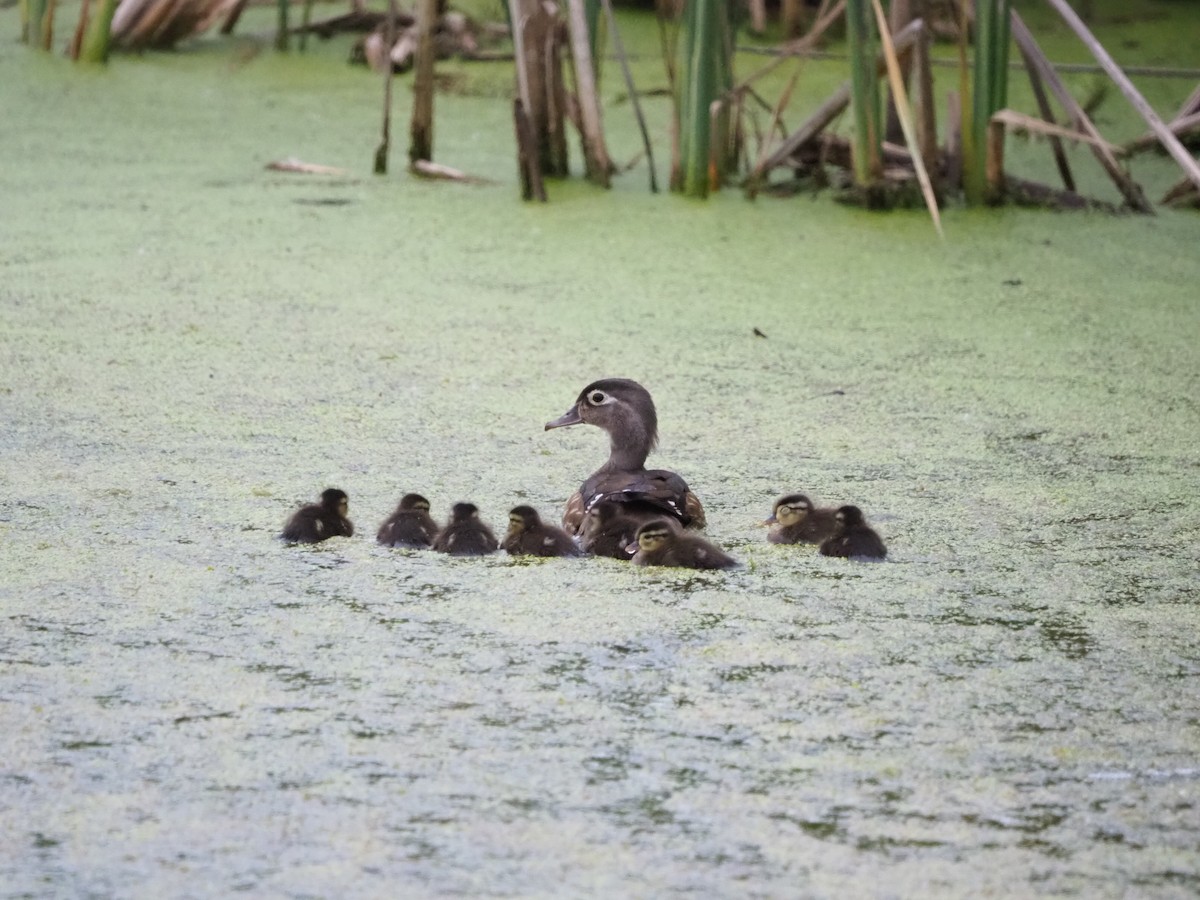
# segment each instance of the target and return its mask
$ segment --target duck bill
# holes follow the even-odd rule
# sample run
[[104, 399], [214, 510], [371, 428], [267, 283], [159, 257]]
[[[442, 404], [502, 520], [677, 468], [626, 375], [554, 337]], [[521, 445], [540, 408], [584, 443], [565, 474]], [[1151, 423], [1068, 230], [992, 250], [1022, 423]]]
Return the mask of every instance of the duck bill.
[[777, 524], [778, 521], [776, 515], [772, 515], [766, 519], [761, 523], [764, 525], [770, 525]]
[[556, 428], [570, 426], [584, 423], [579, 414], [576, 406], [572, 406], [569, 410], [555, 420], [545, 423], [544, 430], [550, 430]]

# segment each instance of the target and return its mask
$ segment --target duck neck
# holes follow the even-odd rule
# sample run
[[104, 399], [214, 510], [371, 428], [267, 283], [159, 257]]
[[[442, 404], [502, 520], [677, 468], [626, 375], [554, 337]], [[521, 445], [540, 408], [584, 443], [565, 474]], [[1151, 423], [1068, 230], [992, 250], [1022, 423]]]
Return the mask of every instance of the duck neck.
[[639, 471], [644, 469], [645, 462], [656, 440], [656, 434], [648, 428], [646, 423], [639, 418], [631, 416], [619, 422], [610, 432], [610, 456], [603, 469], [609, 471]]

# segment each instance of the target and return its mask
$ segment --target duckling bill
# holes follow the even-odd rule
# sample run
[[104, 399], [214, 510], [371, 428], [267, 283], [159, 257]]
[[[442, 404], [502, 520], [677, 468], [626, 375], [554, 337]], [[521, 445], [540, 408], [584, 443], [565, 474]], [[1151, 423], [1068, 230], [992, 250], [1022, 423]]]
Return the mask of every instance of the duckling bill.
[[819, 547], [820, 555], [873, 560], [883, 560], [888, 553], [880, 536], [866, 524], [861, 510], [856, 505], [841, 506], [836, 513], [837, 526], [834, 534], [825, 540]]
[[591, 423], [609, 434], [610, 450], [608, 460], [569, 498], [562, 520], [563, 528], [572, 535], [580, 534], [586, 513], [599, 501], [610, 501], [621, 505], [624, 514], [642, 521], [667, 515], [685, 527], [702, 528], [705, 523], [704, 507], [682, 477], [670, 470], [646, 470], [645, 461], [657, 442], [657, 411], [650, 393], [636, 381], [622, 378], [609, 378], [592, 382], [581, 391], [575, 402], [562, 416], [546, 423], [545, 430]]
[[738, 566], [738, 561], [713, 544], [697, 535], [684, 533], [676, 521], [665, 518], [659, 518], [642, 524], [636, 533], [637, 550], [633, 558], [635, 564], [643, 566], [666, 566], [699, 569], [726, 569]]
[[765, 522], [771, 526], [767, 539], [772, 543], [781, 544], [809, 543], [819, 544], [832, 535], [837, 527], [836, 510], [832, 508], [814, 508], [809, 498], [803, 494], [788, 494], [775, 501], [772, 515]]
[[498, 542], [490, 528], [480, 520], [478, 508], [472, 503], [460, 502], [453, 506], [449, 520], [434, 540], [432, 550], [458, 556], [470, 556], [485, 555], [495, 552], [498, 548]]
[[581, 555], [580, 548], [568, 534], [560, 528], [543, 522], [535, 509], [527, 505], [518, 505], [509, 512], [509, 525], [502, 546], [511, 555], [530, 555], [546, 557], [572, 557]]
[[408, 493], [402, 497], [395, 511], [379, 528], [377, 534], [377, 542], [387, 546], [421, 548], [431, 547], [439, 531], [438, 525], [430, 515], [430, 503], [424, 496], [414, 493]]
[[353, 524], [348, 518], [348, 495], [340, 489], [328, 488], [322, 492], [319, 503], [305, 505], [295, 512], [286, 523], [280, 536], [285, 541], [296, 543], [318, 543], [336, 536], [353, 536]]

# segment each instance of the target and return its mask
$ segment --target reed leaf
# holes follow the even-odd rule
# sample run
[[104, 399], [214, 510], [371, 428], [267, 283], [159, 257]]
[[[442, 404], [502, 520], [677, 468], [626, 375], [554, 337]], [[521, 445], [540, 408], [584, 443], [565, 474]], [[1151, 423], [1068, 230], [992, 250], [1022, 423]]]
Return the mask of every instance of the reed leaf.
[[89, 18], [81, 43], [78, 59], [85, 62], [102, 63], [107, 62], [111, 40], [111, 25], [119, 0], [100, 0], [99, 5]]
[[689, 0], [684, 9], [679, 60], [677, 70], [678, 119], [676, 124], [678, 139], [676, 157], [673, 161], [671, 184], [672, 189], [693, 197], [706, 198], [710, 188], [717, 187], [730, 166], [725, 137], [728, 126], [728, 109], [723, 107], [714, 120], [712, 116], [713, 105], [727, 95], [732, 86], [732, 29], [727, 0]]
[[892, 42], [886, 18], [880, 0], [872, 0], [884, 55], [897, 118], [913, 160], [914, 168], [928, 209], [939, 237], [944, 238], [937, 201], [930, 178], [924, 164], [914, 125], [913, 116], [905, 88], [899, 60]]

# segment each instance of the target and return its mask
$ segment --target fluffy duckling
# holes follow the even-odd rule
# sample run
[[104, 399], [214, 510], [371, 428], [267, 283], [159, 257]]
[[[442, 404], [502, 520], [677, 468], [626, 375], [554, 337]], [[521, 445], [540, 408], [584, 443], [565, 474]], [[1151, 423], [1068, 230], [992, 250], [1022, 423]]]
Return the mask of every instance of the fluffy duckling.
[[659, 518], [642, 524], [636, 533], [637, 550], [633, 558], [634, 564], [646, 566], [668, 566], [701, 569], [727, 569], [740, 565], [735, 559], [713, 544], [694, 534], [685, 534], [673, 519]]
[[837, 527], [833, 535], [826, 539], [820, 546], [819, 551], [821, 555], [829, 556], [881, 560], [886, 557], [886, 547], [877, 533], [866, 524], [861, 510], [856, 505], [841, 506], [836, 513]]
[[610, 458], [569, 498], [562, 520], [563, 527], [572, 535], [580, 534], [586, 512], [598, 501], [607, 500], [622, 504], [624, 513], [642, 521], [668, 515], [686, 527], [701, 528], [705, 525], [705, 514], [701, 503], [681, 476], [669, 470], [646, 470], [645, 461], [657, 442], [657, 413], [652, 397], [642, 385], [629, 379], [611, 378], [593, 382], [583, 389], [572, 406], [561, 416], [545, 424], [545, 430], [581, 424], [595, 425], [608, 433], [610, 441]]
[[440, 528], [430, 515], [430, 502], [424, 497], [415, 493], [408, 493], [402, 497], [395, 511], [380, 527], [377, 534], [377, 543], [389, 546], [420, 548], [430, 548]]
[[509, 511], [509, 525], [502, 543], [503, 548], [511, 555], [531, 555], [547, 557], [572, 557], [581, 555], [581, 551], [573, 539], [562, 529], [542, 522], [538, 513], [532, 506], [520, 505]]
[[836, 510], [832, 508], [814, 508], [809, 498], [802, 494], [791, 494], [779, 498], [775, 503], [772, 516], [765, 520], [771, 527], [767, 537], [771, 543], [782, 544], [808, 543], [819, 544], [834, 533], [837, 526]]
[[286, 523], [280, 536], [284, 541], [304, 543], [317, 543], [336, 536], [344, 536], [349, 537], [353, 535], [353, 523], [347, 518], [348, 510], [348, 496], [344, 491], [334, 488], [328, 488], [322, 492], [319, 503], [306, 505], [297, 510]]
[[631, 546], [636, 547], [636, 536], [640, 521], [636, 518], [623, 513], [623, 505], [612, 501], [602, 500], [592, 505], [585, 514], [580, 532], [580, 544], [584, 552], [592, 555], [607, 557], [629, 561], [633, 554]]
[[479, 519], [479, 510], [474, 504], [463, 502], [455, 504], [452, 508], [449, 521], [438, 534], [433, 543], [432, 549], [439, 552], [462, 556], [485, 555], [495, 552], [498, 548], [498, 543], [491, 529]]

